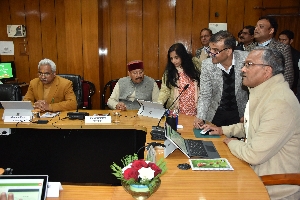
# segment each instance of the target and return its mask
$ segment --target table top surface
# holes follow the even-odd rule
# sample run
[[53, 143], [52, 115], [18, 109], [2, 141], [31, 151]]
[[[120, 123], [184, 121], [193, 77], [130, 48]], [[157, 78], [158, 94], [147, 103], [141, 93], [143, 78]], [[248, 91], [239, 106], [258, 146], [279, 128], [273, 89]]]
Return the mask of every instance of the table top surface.
[[[213, 142], [217, 150], [222, 158], [226, 158], [230, 163], [234, 169], [233, 171], [203, 171], [181, 170], [177, 168], [177, 165], [183, 163], [189, 163], [189, 160], [182, 152], [177, 149], [165, 159], [166, 161], [168, 170], [161, 178], [162, 183], [157, 192], [150, 197], [150, 199], [219, 199], [269, 199], [268, 193], [259, 178], [247, 163], [240, 160], [231, 154], [226, 144], [223, 143], [224, 135], [220, 138], [201, 138], [201, 140], [209, 140]], [[146, 139], [147, 143], [152, 142], [150, 132], [152, 127], [158, 124], [159, 119], [141, 116], [137, 116], [137, 111], [122, 111], [120, 119], [121, 122], [117, 124], [85, 124], [83, 120], [74, 120], [64, 119], [67, 112], [62, 112], [59, 116], [52, 119], [46, 124], [18, 123], [17, 128], [63, 128], [106, 129], [135, 129], [147, 131]], [[91, 186], [63, 185], [63, 189], [60, 193], [60, 198], [46, 198], [56, 200], [98, 199], [101, 197], [101, 199], [133, 199], [121, 186]], [[185, 139], [200, 139], [195, 137], [193, 131], [193, 124], [194, 116], [179, 115], [179, 124], [184, 126], [178, 130]], [[88, 110], [90, 115], [97, 114], [104, 114], [109, 113], [113, 115], [113, 110]], [[0, 120], [0, 127], [7, 128], [11, 128], [16, 127], [16, 124], [6, 123]], [[158, 157], [163, 157], [163, 150], [157, 150]], [[163, 119], [160, 125], [163, 125], [164, 121]], [[162, 143], [164, 141], [155, 141]]]

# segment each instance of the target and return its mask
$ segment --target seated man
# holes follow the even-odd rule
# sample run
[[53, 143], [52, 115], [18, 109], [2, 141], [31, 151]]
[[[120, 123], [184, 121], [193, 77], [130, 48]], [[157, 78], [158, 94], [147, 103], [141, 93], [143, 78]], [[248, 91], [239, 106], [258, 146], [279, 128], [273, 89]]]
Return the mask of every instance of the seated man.
[[30, 101], [34, 104], [34, 108], [43, 111], [51, 111], [55, 112], [60, 111], [74, 110], [77, 109], [77, 104], [76, 97], [73, 90], [72, 82], [68, 80], [58, 76], [56, 76], [56, 65], [52, 60], [48, 59], [44, 59], [39, 62], [38, 67], [38, 74], [39, 78], [36, 78], [31, 81], [27, 92], [22, 101]]
[[154, 79], [144, 75], [144, 71], [143, 62], [136, 60], [138, 61], [133, 61], [127, 64], [128, 70], [128, 76], [119, 79], [115, 86], [113, 91], [108, 101], [108, 105], [110, 109], [127, 110], [132, 110], [139, 109], [141, 105], [137, 102], [137, 98], [139, 100], [151, 101], [156, 102], [159, 94], [159, 89]]
[[[242, 70], [243, 84], [249, 88], [250, 93], [249, 100], [246, 107], [244, 117], [244, 123], [241, 123], [228, 126], [217, 127], [205, 124], [201, 128], [213, 130], [210, 134], [226, 135], [228, 137], [224, 140], [233, 155], [244, 161], [248, 162], [258, 176], [275, 174], [296, 173], [300, 173], [300, 161], [299, 157], [300, 147], [300, 110], [299, 103], [292, 90], [289, 89], [289, 85], [285, 80], [283, 75], [284, 69], [284, 57], [279, 51], [265, 47], [257, 47], [251, 51], [246, 59]], [[266, 186], [271, 199], [300, 199], [300, 186], [296, 185], [276, 185], [272, 186]], [[233, 136], [240, 138], [245, 138], [245, 142], [230, 137]]]

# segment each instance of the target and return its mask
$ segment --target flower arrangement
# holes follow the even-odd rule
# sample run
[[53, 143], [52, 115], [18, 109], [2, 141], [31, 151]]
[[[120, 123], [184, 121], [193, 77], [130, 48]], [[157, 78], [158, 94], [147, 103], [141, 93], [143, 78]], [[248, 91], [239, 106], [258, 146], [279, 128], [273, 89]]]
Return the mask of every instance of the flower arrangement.
[[121, 160], [124, 166], [123, 168], [114, 163], [111, 165], [111, 169], [114, 171], [113, 175], [114, 175], [119, 179], [126, 184], [131, 185], [146, 185], [149, 189], [151, 194], [153, 191], [154, 187], [156, 183], [160, 181], [159, 177], [165, 173], [167, 169], [166, 167], [166, 163], [161, 158], [157, 163], [149, 162], [151, 161], [146, 161], [142, 159], [138, 160], [138, 158], [137, 154], [132, 155], [128, 155], [126, 156]]

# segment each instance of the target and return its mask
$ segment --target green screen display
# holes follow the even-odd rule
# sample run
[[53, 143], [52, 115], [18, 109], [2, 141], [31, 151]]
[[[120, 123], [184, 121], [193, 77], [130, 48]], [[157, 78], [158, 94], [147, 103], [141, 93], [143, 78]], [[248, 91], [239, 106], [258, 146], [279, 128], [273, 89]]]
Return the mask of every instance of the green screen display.
[[13, 68], [12, 63], [0, 63], [0, 79], [9, 78], [13, 78], [14, 76], [13, 72]]

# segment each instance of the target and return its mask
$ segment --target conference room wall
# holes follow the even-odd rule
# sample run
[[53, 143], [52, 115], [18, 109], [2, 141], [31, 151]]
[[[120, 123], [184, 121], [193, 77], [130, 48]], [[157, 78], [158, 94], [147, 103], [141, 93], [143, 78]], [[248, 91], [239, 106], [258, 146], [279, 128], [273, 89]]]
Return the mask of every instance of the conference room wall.
[[[228, 30], [236, 36], [239, 30], [246, 25], [255, 25], [260, 15], [273, 14], [279, 21], [279, 32], [284, 29], [290, 29], [294, 31], [296, 36], [293, 46], [300, 50], [300, 30], [299, 21], [300, 4], [298, 0], [287, 0], [283, 1], [277, 0], [270, 1], [265, 0], [139, 0], [0, 0], [0, 41], [14, 41], [15, 55], [11, 56], [4, 55], [0, 56], [1, 61], [15, 60], [17, 68], [17, 74], [20, 82], [27, 82], [36, 77], [37, 69], [37, 64], [41, 59], [46, 57], [52, 59], [57, 65], [57, 73], [70, 73], [79, 74], [96, 85], [96, 92], [92, 99], [94, 109], [100, 108], [100, 95], [103, 87], [109, 80], [126, 76], [126, 63], [132, 60], [141, 59], [144, 63], [146, 74], [156, 79], [161, 79], [167, 59], [167, 50], [174, 42], [182, 42], [190, 52], [194, 54], [196, 49], [201, 46], [199, 35], [201, 29], [208, 26], [208, 23], [228, 23]], [[27, 38], [7, 38], [6, 25], [25, 24], [27, 29]], [[99, 50], [104, 53], [99, 55]]]

